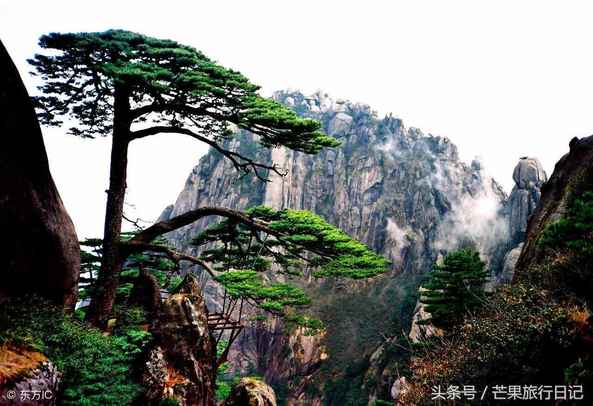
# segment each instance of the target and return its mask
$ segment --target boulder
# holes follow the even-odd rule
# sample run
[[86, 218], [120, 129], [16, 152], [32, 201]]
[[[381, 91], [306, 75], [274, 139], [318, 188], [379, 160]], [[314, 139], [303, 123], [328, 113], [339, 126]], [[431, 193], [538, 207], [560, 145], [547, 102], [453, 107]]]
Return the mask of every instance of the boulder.
[[516, 247], [509, 251], [505, 256], [503, 263], [503, 268], [498, 280], [498, 282], [503, 283], [509, 283], [512, 281], [516, 265], [522, 250], [524, 244], [522, 243]]
[[391, 394], [393, 400], [399, 400], [409, 389], [409, 384], [407, 381], [406, 377], [400, 377], [394, 382], [391, 388], [390, 394]]
[[[443, 336], [443, 331], [431, 324], [423, 324], [423, 322], [431, 317], [430, 313], [426, 311], [425, 306], [418, 299], [414, 312], [411, 326], [408, 338], [414, 343], [416, 343], [433, 336]], [[420, 296], [427, 289], [420, 287], [419, 290]]]
[[329, 123], [328, 131], [330, 134], [341, 135], [345, 134], [349, 130], [352, 123], [354, 119], [349, 115], [343, 112], [339, 112], [333, 117]]
[[264, 382], [254, 378], [242, 378], [240, 382], [233, 389], [231, 393], [222, 406], [276, 406], [276, 396], [274, 390]]
[[1, 143], [0, 154], [0, 227], [4, 236], [0, 245], [0, 301], [8, 297], [34, 293], [68, 309], [74, 309], [77, 297], [77, 288], [80, 266], [79, 244], [73, 224], [65, 209], [51, 176], [40, 127], [29, 96], [16, 68], [2, 44], [0, 43], [0, 135]]
[[518, 187], [522, 189], [529, 189], [533, 187], [541, 187], [547, 180], [547, 175], [538, 159], [536, 158], [522, 157], [516, 166], [513, 173], [513, 179]]

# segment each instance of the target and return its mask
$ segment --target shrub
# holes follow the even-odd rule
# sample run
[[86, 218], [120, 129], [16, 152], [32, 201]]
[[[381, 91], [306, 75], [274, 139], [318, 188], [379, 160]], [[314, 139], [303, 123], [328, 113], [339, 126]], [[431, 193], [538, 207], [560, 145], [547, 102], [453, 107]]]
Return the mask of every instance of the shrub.
[[465, 319], [461, 327], [449, 332], [442, 338], [433, 338], [432, 345], [425, 346], [418, 351], [411, 364], [413, 389], [407, 395], [406, 400], [412, 403], [424, 399], [430, 399], [430, 387], [440, 385], [462, 385], [470, 383], [477, 386], [491, 385], [494, 381], [498, 384], [512, 384], [548, 382], [563, 383], [562, 371], [569, 365], [575, 342], [574, 325], [571, 321], [569, 308], [557, 303], [537, 289], [520, 285], [504, 288], [488, 299], [487, 304], [480, 313]]
[[546, 250], [549, 260], [546, 265], [530, 270], [533, 275], [527, 275], [532, 280], [548, 289], [554, 290], [558, 295], [585, 298], [590, 305], [593, 303], [593, 192], [587, 192], [576, 198], [568, 209], [565, 217], [547, 226], [538, 241], [538, 245]]
[[[229, 365], [225, 362], [220, 365], [217, 371], [217, 374], [215, 386], [215, 398], [220, 401], [224, 400], [230, 395], [232, 388], [241, 378], [233, 375], [229, 372]], [[220, 357], [228, 345], [228, 341], [222, 339], [217, 345], [217, 357]]]
[[62, 405], [100, 406], [107, 405], [129, 405], [141, 392], [141, 386], [134, 382], [133, 365], [141, 350], [137, 334], [133, 333], [129, 336], [105, 336], [99, 331], [88, 327], [72, 317], [64, 315], [60, 310], [39, 299], [28, 298], [3, 304], [0, 308], [0, 342], [14, 345], [31, 347], [44, 353], [57, 367], [63, 373], [62, 382], [63, 391], [59, 396]]

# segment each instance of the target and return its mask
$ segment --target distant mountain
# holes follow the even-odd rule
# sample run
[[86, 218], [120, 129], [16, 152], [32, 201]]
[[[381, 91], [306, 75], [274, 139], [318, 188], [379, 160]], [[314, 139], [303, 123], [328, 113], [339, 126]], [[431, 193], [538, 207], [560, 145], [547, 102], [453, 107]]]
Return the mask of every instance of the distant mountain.
[[[283, 386], [289, 399], [318, 399], [326, 395], [307, 395], [292, 374], [312, 380], [322, 356], [321, 345], [327, 346], [326, 370], [337, 370], [362, 358], [383, 339], [398, 329], [409, 329], [417, 294], [418, 277], [430, 271], [435, 261], [446, 252], [468, 244], [476, 247], [490, 264], [494, 280], [500, 276], [506, 253], [519, 242], [514, 231], [522, 227], [511, 223], [511, 218], [520, 219], [519, 215], [512, 216], [507, 197], [499, 184], [485, 174], [478, 161], [468, 165], [460, 161], [456, 146], [446, 138], [423, 133], [418, 129], [404, 126], [401, 120], [390, 115], [380, 119], [367, 105], [332, 99], [320, 91], [308, 97], [298, 92], [280, 91], [273, 97], [302, 115], [320, 120], [326, 132], [342, 141], [342, 145], [313, 156], [280, 148], [271, 150], [258, 148], [253, 135], [240, 130], [226, 146], [265, 163], [275, 162], [287, 173], [283, 178], [273, 173], [268, 184], [251, 175], [241, 178], [228, 161], [214, 151], [208, 152], [190, 174], [176, 202], [164, 211], [160, 218], [168, 218], [200, 206], [215, 205], [239, 209], [262, 204], [278, 208], [306, 209], [316, 213], [385, 256], [393, 263], [393, 273], [368, 282], [312, 282], [307, 286], [315, 300], [313, 311], [325, 319], [328, 329], [326, 337], [313, 342], [298, 335], [279, 340], [269, 327], [255, 326], [244, 334], [233, 353], [235, 366], [244, 372], [250, 366], [264, 375], [278, 387]], [[192, 250], [187, 243], [209, 220], [205, 220], [167, 235], [179, 249]], [[280, 357], [282, 347], [291, 341], [315, 355], [305, 359], [294, 354]], [[221, 292], [208, 283], [205, 290], [210, 306], [216, 306]]]

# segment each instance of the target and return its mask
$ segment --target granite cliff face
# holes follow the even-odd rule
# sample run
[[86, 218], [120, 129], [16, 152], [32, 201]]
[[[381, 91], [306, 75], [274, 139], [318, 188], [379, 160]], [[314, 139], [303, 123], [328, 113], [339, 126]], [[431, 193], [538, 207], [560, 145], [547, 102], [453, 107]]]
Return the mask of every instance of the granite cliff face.
[[515, 185], [509, 197], [507, 204], [507, 208], [509, 217], [510, 235], [511, 241], [516, 244], [521, 243], [524, 239], [528, 221], [530, 216], [535, 209], [541, 197], [541, 188], [547, 180], [547, 175], [539, 161], [535, 158], [522, 157], [513, 172], [513, 178]]
[[[306, 209], [315, 212], [387, 257], [393, 264], [393, 272], [371, 281], [355, 282], [333, 281], [309, 281], [306, 286], [314, 300], [313, 311], [327, 323], [327, 338], [319, 338], [315, 346], [326, 345], [326, 350], [302, 350], [311, 354], [310, 359], [294, 356], [294, 347], [286, 351], [287, 343], [299, 341], [298, 332], [279, 340], [278, 326], [257, 324], [247, 329], [232, 353], [231, 360], [240, 371], [256, 370], [271, 376], [300, 376], [302, 380], [314, 380], [323, 357], [329, 369], [338, 370], [355, 360], [371, 354], [386, 332], [409, 329], [417, 297], [418, 277], [429, 271], [439, 256], [461, 246], [474, 245], [491, 265], [494, 279], [499, 279], [505, 255], [516, 244], [511, 235], [517, 227], [511, 226], [507, 198], [501, 187], [484, 173], [478, 161], [468, 165], [460, 161], [457, 149], [447, 138], [424, 134], [419, 129], [405, 127], [401, 120], [390, 115], [380, 118], [366, 105], [331, 99], [325, 94], [317, 93], [309, 97], [297, 92], [277, 92], [275, 98], [301, 114], [322, 121], [325, 131], [342, 141], [341, 147], [312, 156], [283, 149], [264, 150], [256, 148], [251, 134], [240, 132], [227, 146], [264, 163], [274, 162], [287, 173], [283, 178], [272, 173], [269, 184], [259, 181], [250, 175], [240, 179], [230, 163], [214, 152], [205, 155], [191, 173], [176, 202], [164, 210], [161, 219], [168, 218], [198, 207], [209, 205], [237, 208], [263, 204], [277, 208]], [[187, 242], [208, 223], [208, 219], [167, 235], [169, 240], [180, 249], [193, 251]], [[217, 308], [222, 294], [206, 280], [204, 289], [208, 306]], [[532, 177], [530, 170], [518, 170], [518, 193], [525, 189], [529, 193], [540, 184], [523, 181]], [[295, 382], [284, 387], [289, 403], [304, 394]], [[511, 204], [511, 213], [516, 213], [516, 204]], [[311, 403], [318, 401], [314, 396], [306, 400]], [[516, 197], [519, 207], [523, 202], [522, 197]]]
[[[494, 382], [520, 382], [524, 385], [538, 385], [538, 382], [547, 382], [551, 385], [583, 385], [583, 401], [590, 403], [591, 395], [586, 388], [593, 366], [590, 355], [593, 351], [591, 307], [593, 283], [591, 278], [593, 258], [592, 242], [593, 162], [593, 136], [584, 138], [575, 138], [569, 143], [570, 151], [558, 161], [550, 178], [542, 185], [535, 210], [530, 214], [525, 228], [516, 225], [515, 229], [525, 233], [519, 248], [512, 251], [516, 265], [511, 287], [503, 287], [489, 298], [490, 305], [467, 316], [461, 325], [448, 329], [431, 350], [415, 352], [410, 358], [408, 375], [392, 387], [392, 397], [398, 405], [426, 405], [435, 403], [430, 399], [431, 388], [444, 380], [451, 386], [472, 379], [478, 387]], [[533, 193], [528, 190], [532, 184], [523, 181], [546, 178], [534, 160], [522, 159], [515, 171], [516, 190], [526, 191], [518, 195], [521, 207], [527, 207]], [[485, 399], [486, 404], [514, 404], [514, 400], [495, 398]], [[509, 206], [516, 204], [516, 200], [510, 198]], [[571, 375], [572, 368], [579, 370], [578, 374]], [[543, 396], [538, 403], [545, 403]]]
[[[461, 243], [471, 241], [486, 255], [509, 236], [505, 222], [499, 215], [506, 198], [502, 188], [482, 171], [478, 162], [467, 165], [459, 160], [457, 148], [446, 138], [423, 134], [419, 129], [405, 127], [400, 119], [389, 116], [379, 120], [369, 106], [342, 101], [335, 101], [320, 92], [308, 98], [299, 93], [278, 92], [274, 97], [303, 115], [320, 120], [327, 132], [342, 141], [341, 147], [312, 156], [280, 148], [269, 151], [257, 149], [251, 141], [253, 136], [242, 131], [228, 146], [265, 162], [273, 162], [285, 170], [286, 176], [271, 175], [267, 184], [249, 176], [239, 180], [230, 163], [214, 152], [208, 153], [193, 170], [176, 202], [164, 211], [161, 218], [171, 217], [200, 206], [209, 205], [239, 208], [262, 204], [278, 208], [288, 207], [311, 210], [388, 257], [399, 272], [422, 273], [430, 268], [439, 251], [445, 251]], [[184, 249], [194, 233], [205, 225], [203, 221], [170, 234], [168, 239]]]

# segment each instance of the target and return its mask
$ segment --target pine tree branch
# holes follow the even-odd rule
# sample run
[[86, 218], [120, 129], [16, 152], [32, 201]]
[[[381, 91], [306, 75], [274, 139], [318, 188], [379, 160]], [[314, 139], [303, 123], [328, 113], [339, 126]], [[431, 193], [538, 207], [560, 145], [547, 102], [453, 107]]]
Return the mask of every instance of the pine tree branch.
[[156, 223], [135, 235], [128, 243], [149, 243], [157, 237], [195, 222], [205, 217], [212, 216], [219, 216], [234, 220], [243, 224], [255, 230], [264, 232], [276, 237], [281, 237], [280, 233], [270, 229], [266, 223], [252, 218], [240, 211], [218, 207], [202, 207], [187, 212], [167, 220]]
[[186, 135], [205, 143], [230, 160], [237, 171], [242, 172], [246, 174], [252, 171], [260, 180], [268, 182], [270, 180], [260, 175], [260, 170], [267, 170], [275, 173], [282, 177], [286, 175], [275, 164], [271, 165], [267, 165], [256, 161], [236, 152], [224, 149], [216, 142], [187, 128], [171, 126], [154, 126], [147, 128], [131, 132], [129, 141], [163, 133], [173, 133]]
[[200, 266], [206, 270], [210, 276], [215, 277], [215, 272], [211, 266], [206, 262], [196, 257], [179, 252], [162, 245], [138, 242], [131, 241], [124, 241], [120, 242], [123, 252], [126, 256], [135, 253], [149, 251], [163, 253], [176, 263], [180, 261], [187, 261]]

